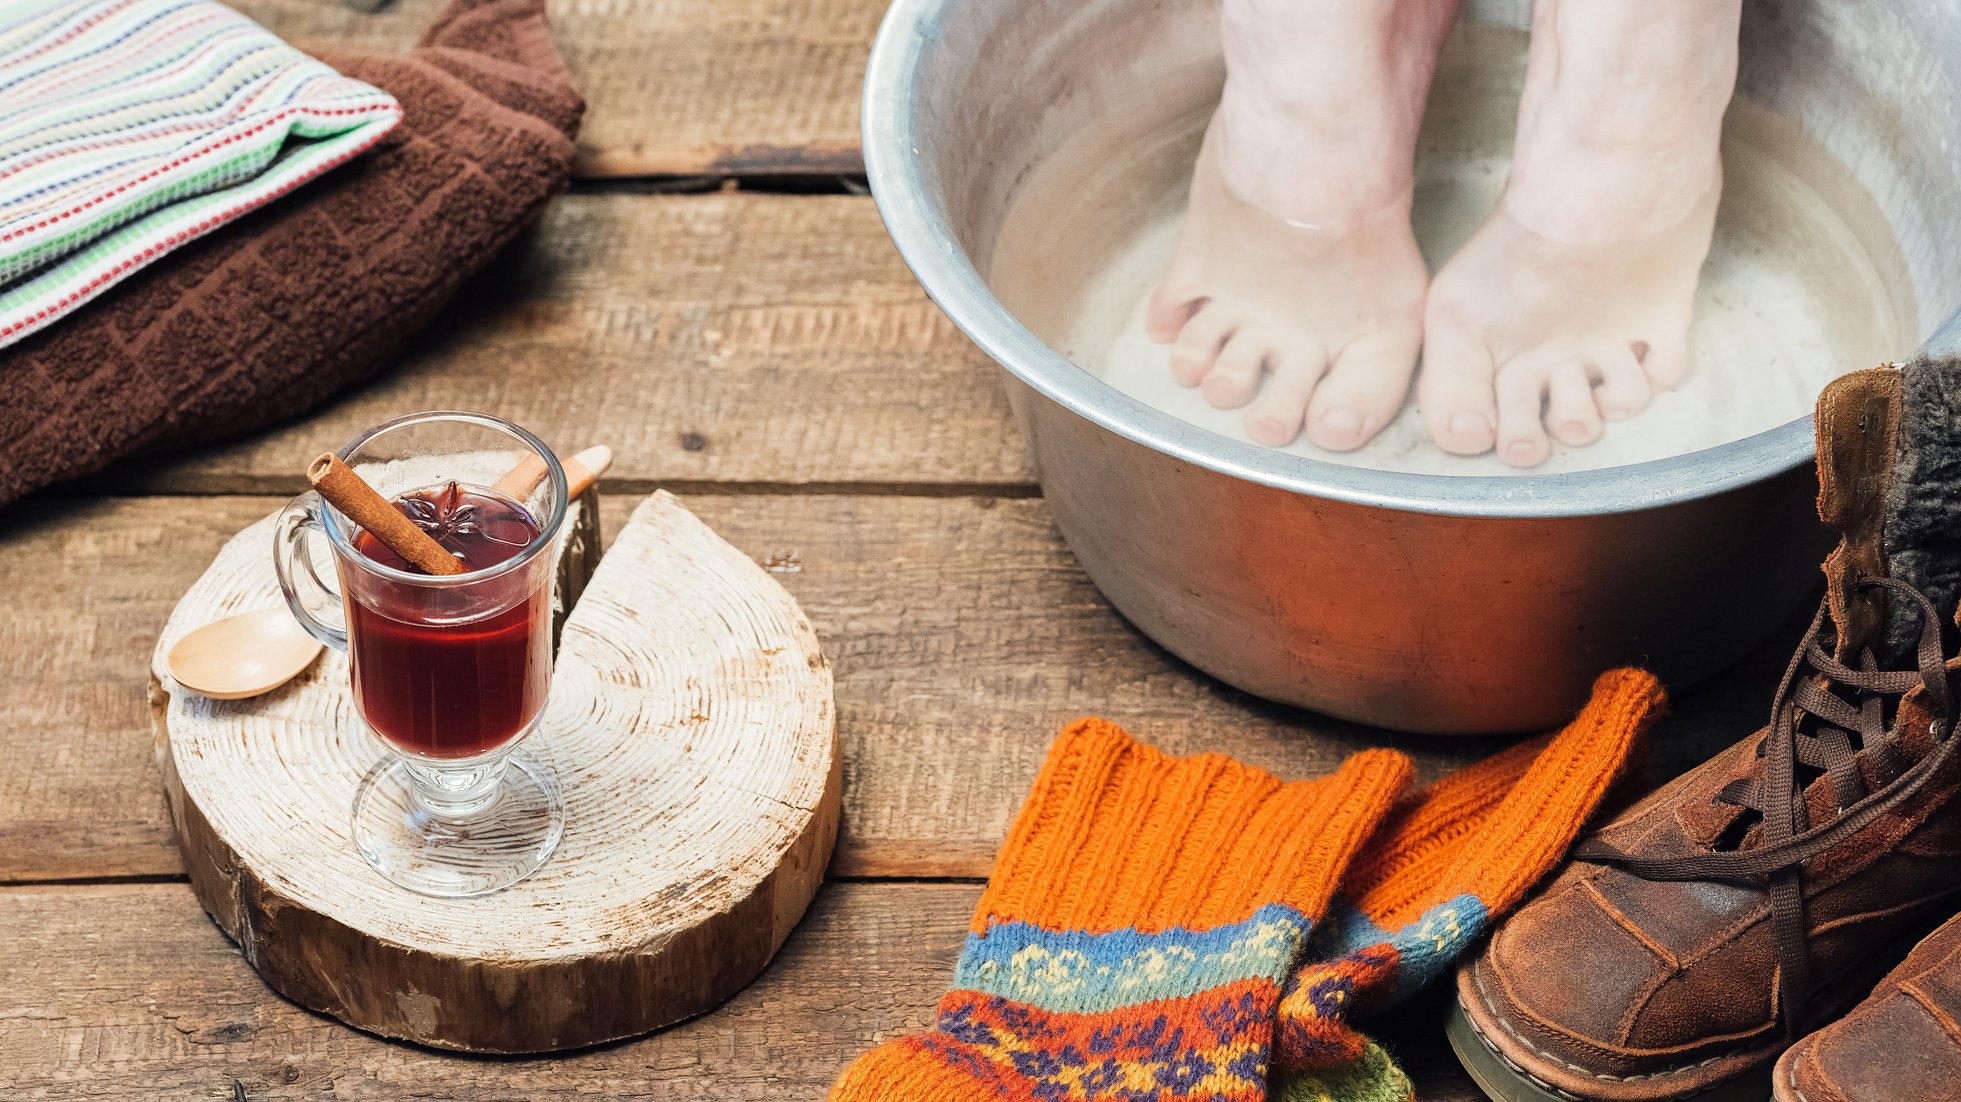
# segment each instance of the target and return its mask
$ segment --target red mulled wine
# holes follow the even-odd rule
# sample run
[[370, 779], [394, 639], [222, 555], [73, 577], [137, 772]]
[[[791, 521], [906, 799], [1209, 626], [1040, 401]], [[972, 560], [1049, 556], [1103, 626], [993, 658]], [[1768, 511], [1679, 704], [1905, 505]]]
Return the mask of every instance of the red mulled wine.
[[[407, 752], [433, 758], [465, 758], [495, 750], [525, 730], [544, 704], [550, 675], [550, 586], [526, 570], [511, 570], [490, 578], [431, 586], [395, 581], [346, 602], [355, 702], [374, 731]], [[451, 482], [397, 496], [394, 505], [473, 572], [486, 570], [519, 555], [541, 532], [523, 505], [490, 489]], [[370, 533], [362, 530], [354, 546], [369, 559], [407, 573], [420, 573]]]

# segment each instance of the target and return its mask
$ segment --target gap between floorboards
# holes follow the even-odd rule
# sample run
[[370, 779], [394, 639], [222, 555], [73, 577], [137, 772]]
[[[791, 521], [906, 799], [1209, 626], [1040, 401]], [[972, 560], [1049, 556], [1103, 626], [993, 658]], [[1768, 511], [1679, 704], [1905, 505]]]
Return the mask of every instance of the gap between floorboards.
[[[188, 876], [181, 873], [162, 873], [74, 877], [70, 878], [50, 877], [0, 881], [0, 890], [40, 888], [67, 888], [101, 886], [161, 884], [188, 884]], [[985, 878], [955, 876], [833, 875], [825, 877], [827, 883], [886, 885], [983, 885]]]

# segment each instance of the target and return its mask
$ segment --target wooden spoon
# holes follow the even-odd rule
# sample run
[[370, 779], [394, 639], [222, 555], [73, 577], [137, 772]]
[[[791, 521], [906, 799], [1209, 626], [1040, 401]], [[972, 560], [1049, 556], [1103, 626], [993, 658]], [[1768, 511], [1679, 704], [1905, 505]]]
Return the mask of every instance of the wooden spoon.
[[[591, 447], [563, 460], [561, 464], [568, 486], [567, 501], [575, 500], [596, 482], [610, 467], [614, 457], [610, 447], [601, 445]], [[532, 455], [521, 462], [494, 485], [493, 489], [522, 502], [544, 477], [546, 470], [544, 460]]]
[[323, 649], [321, 643], [303, 630], [288, 609], [281, 607], [227, 617], [188, 633], [171, 648], [165, 660], [173, 677], [186, 688], [215, 699], [241, 699], [268, 693], [304, 671]]

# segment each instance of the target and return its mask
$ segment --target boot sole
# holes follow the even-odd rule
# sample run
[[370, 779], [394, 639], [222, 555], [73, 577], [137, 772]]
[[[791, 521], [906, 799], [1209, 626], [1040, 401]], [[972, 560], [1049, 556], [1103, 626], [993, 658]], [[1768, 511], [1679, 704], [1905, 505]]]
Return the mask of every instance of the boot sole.
[[[1452, 1000], [1445, 1032], [1454, 1052], [1478, 1087], [1497, 1102], [1596, 1102], [1591, 1099], [1542, 1084], [1509, 1062], [1486, 1042], [1459, 1002]], [[1770, 1102], [1772, 1095], [1767, 1074], [1736, 1079], [1687, 1096], [1695, 1102]]]

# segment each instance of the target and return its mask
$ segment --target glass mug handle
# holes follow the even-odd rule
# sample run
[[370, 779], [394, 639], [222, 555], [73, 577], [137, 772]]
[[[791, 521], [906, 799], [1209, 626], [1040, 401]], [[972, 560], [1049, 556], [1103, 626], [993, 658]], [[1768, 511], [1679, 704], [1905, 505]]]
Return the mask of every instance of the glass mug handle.
[[[340, 595], [323, 581], [315, 567], [310, 537], [326, 534], [322, 512], [323, 502], [317, 493], [308, 492], [295, 499], [282, 510], [275, 524], [273, 560], [281, 590], [292, 613], [306, 631], [325, 645], [342, 650], [348, 646], [344, 609]], [[329, 614], [324, 618], [316, 612], [316, 608]]]

